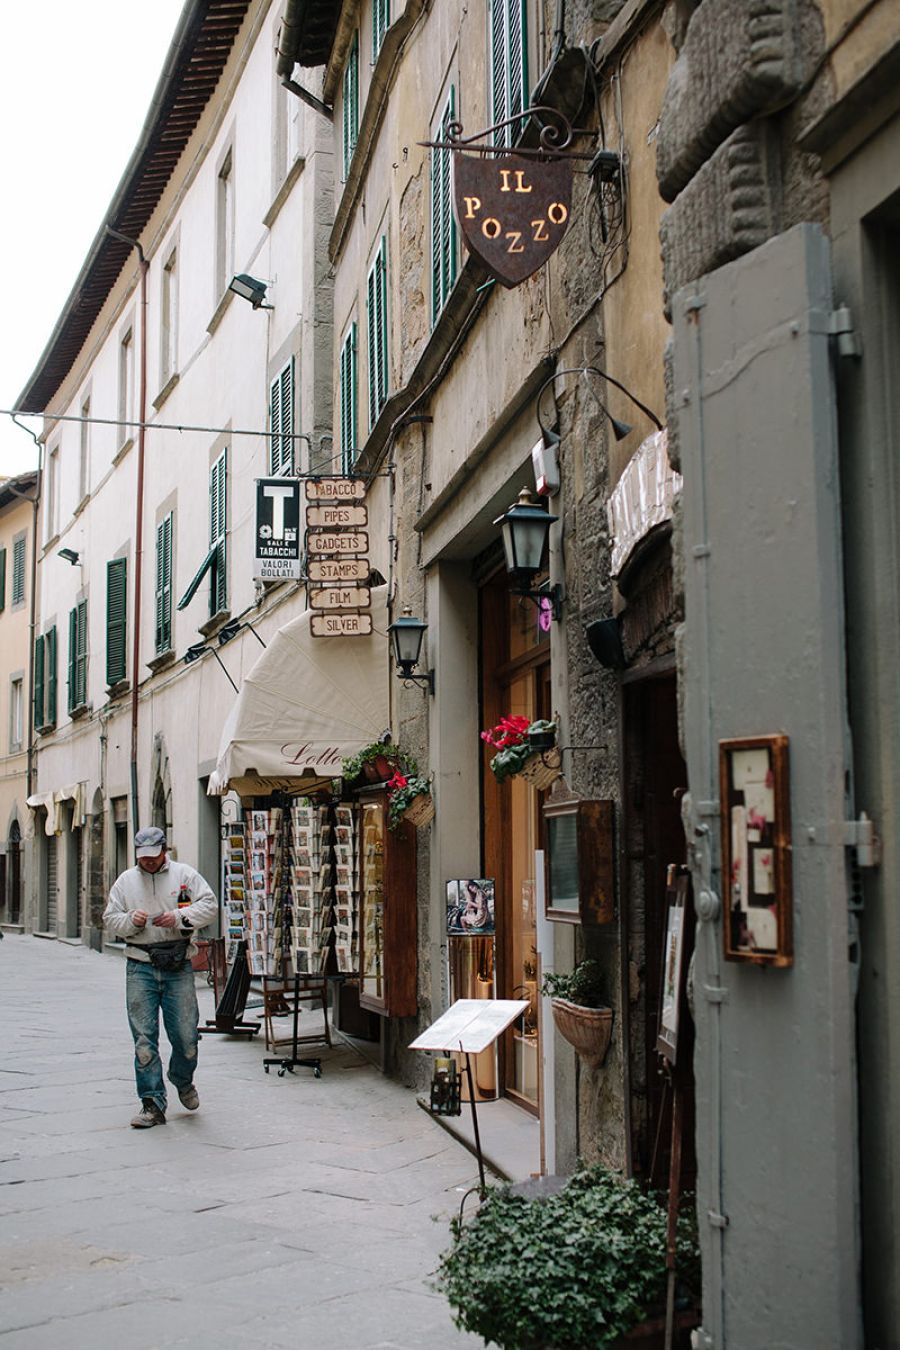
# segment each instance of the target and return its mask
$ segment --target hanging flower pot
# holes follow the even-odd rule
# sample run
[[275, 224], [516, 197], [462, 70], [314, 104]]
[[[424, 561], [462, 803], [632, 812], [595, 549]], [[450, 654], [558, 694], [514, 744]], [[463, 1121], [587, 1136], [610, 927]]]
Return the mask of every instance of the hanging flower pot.
[[551, 998], [551, 1004], [555, 1025], [565, 1040], [573, 1046], [587, 1068], [596, 1069], [603, 1065], [610, 1044], [613, 1016], [612, 1008], [588, 1008], [561, 998]]
[[541, 790], [549, 788], [561, 775], [561, 756], [558, 748], [554, 747], [550, 749], [535, 752], [526, 760], [520, 772], [522, 778], [536, 789]]
[[421, 793], [412, 800], [408, 807], [404, 810], [402, 818], [411, 823], [417, 828], [424, 828], [435, 818], [435, 802], [429, 793]]

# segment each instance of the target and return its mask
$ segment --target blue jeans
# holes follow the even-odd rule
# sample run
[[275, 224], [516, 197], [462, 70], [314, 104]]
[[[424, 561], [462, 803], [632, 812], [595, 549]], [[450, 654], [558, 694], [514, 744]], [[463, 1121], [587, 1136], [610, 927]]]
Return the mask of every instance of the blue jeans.
[[151, 1100], [164, 1112], [167, 1100], [158, 1046], [160, 1010], [172, 1051], [168, 1073], [169, 1080], [178, 1090], [191, 1086], [197, 1062], [199, 1012], [193, 973], [189, 960], [181, 971], [163, 971], [145, 962], [129, 958], [127, 962], [126, 1001], [129, 1022], [135, 1045], [135, 1074], [138, 1097]]

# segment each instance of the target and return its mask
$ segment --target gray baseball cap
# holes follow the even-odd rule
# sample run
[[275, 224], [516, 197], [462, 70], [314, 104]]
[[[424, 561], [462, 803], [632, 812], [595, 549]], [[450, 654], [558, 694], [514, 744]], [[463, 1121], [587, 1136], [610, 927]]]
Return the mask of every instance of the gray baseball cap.
[[158, 827], [146, 827], [136, 833], [134, 839], [136, 857], [157, 857], [166, 847], [167, 843], [164, 831]]

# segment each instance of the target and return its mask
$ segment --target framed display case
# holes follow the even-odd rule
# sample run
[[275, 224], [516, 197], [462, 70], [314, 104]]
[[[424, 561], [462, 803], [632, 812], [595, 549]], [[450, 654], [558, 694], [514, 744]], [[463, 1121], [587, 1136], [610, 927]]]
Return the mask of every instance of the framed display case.
[[579, 798], [560, 781], [542, 808], [545, 826], [545, 911], [547, 919], [594, 925], [612, 922], [615, 916], [614, 878], [614, 808], [611, 800], [590, 800]]
[[397, 829], [389, 831], [386, 792], [380, 789], [360, 794], [360, 840], [359, 857], [360, 879], [359, 911], [360, 969], [360, 1007], [384, 1016], [411, 1016], [417, 1013], [416, 973], [417, 949], [415, 827], [403, 820]]
[[722, 836], [722, 862], [725, 959], [787, 968], [793, 964], [792, 921], [792, 891], [789, 744], [786, 734], [747, 737], [719, 741]]

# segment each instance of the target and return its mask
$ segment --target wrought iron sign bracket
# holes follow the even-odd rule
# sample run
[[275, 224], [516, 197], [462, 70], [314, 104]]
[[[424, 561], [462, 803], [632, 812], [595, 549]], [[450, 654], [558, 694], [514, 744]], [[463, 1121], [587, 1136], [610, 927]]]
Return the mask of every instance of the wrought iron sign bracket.
[[[469, 137], [463, 137], [464, 126], [461, 122], [453, 121], [447, 124], [448, 140], [424, 141], [417, 144], [426, 148], [500, 157], [510, 155], [541, 160], [566, 158], [593, 162], [597, 152], [586, 152], [568, 149], [577, 135], [596, 138], [599, 133], [596, 129], [573, 127], [567, 118], [550, 105], [534, 105], [513, 116], [484, 129]], [[495, 135], [507, 128], [527, 122], [532, 117], [547, 117], [556, 119], [556, 126], [552, 122], [541, 127], [538, 147], [510, 145], [492, 140]]]

